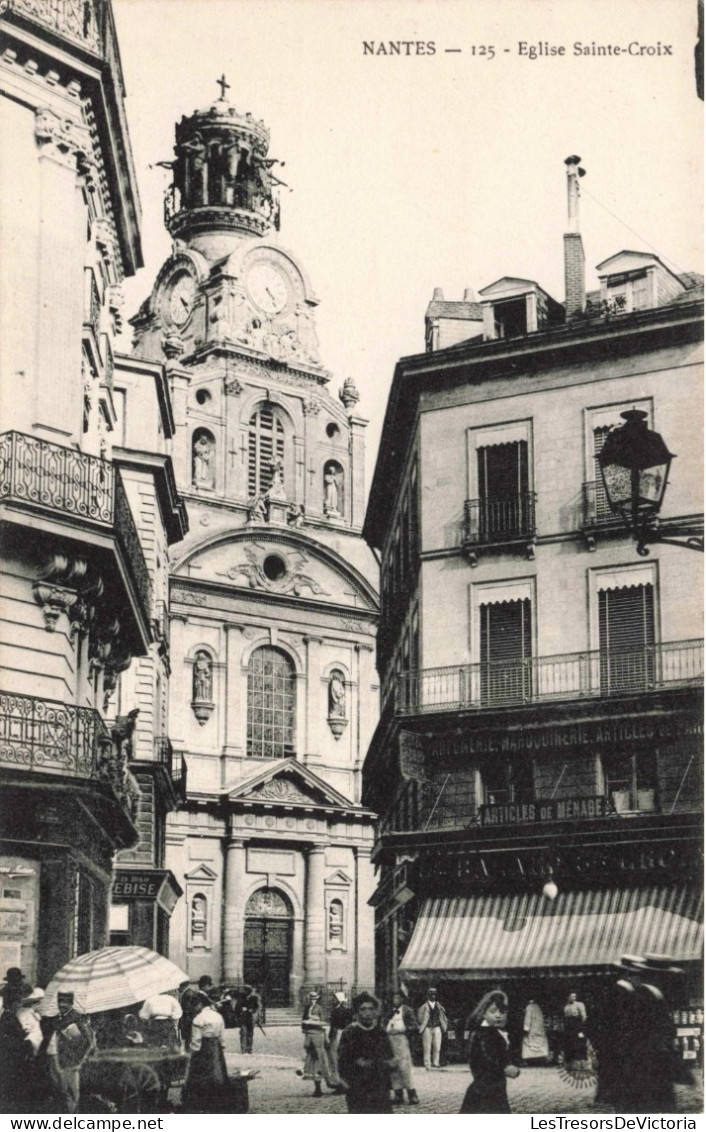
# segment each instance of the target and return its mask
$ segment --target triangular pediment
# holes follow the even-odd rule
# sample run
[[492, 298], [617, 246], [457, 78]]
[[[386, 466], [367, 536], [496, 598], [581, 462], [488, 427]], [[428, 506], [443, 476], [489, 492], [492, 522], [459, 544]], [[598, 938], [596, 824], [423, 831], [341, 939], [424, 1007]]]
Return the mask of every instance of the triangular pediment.
[[535, 281], [518, 277], [511, 277], [505, 276], [491, 284], [480, 290], [479, 293], [484, 299], [508, 292], [523, 291], [523, 292], [535, 289], [541, 289]]
[[330, 886], [340, 885], [341, 886], [350, 886], [352, 882], [350, 877], [340, 869], [326, 878], [325, 883]]
[[205, 864], [200, 864], [185, 874], [185, 879], [191, 881], [213, 882], [216, 878], [217, 874]]
[[232, 803], [246, 803], [250, 805], [258, 802], [269, 805], [278, 804], [289, 806], [318, 807], [341, 809], [348, 811], [361, 809], [306, 767], [294, 759], [275, 761], [265, 769], [241, 782], [226, 791], [227, 800]]

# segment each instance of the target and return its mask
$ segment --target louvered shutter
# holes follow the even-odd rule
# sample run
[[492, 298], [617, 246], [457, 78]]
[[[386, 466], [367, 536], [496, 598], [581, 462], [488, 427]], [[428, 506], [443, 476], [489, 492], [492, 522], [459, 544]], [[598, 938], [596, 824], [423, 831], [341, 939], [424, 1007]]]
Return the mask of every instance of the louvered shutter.
[[599, 644], [601, 655], [601, 682], [605, 691], [637, 690], [644, 689], [654, 683], [654, 667], [655, 663], [654, 594], [652, 585], [631, 586], [599, 591]]
[[526, 529], [528, 517], [527, 512], [529, 479], [527, 442], [523, 440], [504, 444], [484, 446], [477, 449], [479, 502], [479, 533], [482, 539], [490, 540], [515, 533], [521, 533]]
[[480, 605], [481, 639], [480, 657], [481, 661], [481, 697], [484, 705], [522, 702], [531, 698], [531, 604], [529, 599]]
[[595, 522], [605, 522], [613, 516], [605, 491], [604, 483], [598, 458], [610, 431], [610, 426], [604, 426], [593, 429], [593, 449], [595, 492]]
[[272, 466], [275, 460], [284, 460], [284, 429], [282, 423], [276, 415], [272, 405], [265, 403], [252, 416], [249, 423], [248, 448], [248, 492], [250, 497], [257, 496], [267, 490], [272, 478]]

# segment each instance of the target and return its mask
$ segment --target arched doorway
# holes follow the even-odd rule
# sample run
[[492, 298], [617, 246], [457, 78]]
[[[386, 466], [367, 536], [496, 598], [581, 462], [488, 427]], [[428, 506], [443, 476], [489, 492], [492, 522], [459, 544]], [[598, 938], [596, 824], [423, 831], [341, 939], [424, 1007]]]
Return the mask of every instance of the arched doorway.
[[289, 899], [278, 889], [263, 888], [253, 893], [248, 900], [245, 909], [244, 944], [244, 961], [243, 970], [245, 983], [261, 989], [268, 1007], [290, 1006], [290, 981], [292, 954], [293, 911]]

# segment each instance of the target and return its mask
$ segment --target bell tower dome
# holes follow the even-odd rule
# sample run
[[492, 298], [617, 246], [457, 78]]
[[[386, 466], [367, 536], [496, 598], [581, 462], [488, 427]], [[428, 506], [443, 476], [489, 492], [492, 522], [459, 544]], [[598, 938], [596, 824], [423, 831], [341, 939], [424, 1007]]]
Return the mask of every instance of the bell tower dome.
[[262, 236], [272, 229], [279, 230], [279, 205], [277, 186], [284, 184], [272, 172], [272, 166], [283, 163], [269, 157], [269, 132], [263, 122], [255, 119], [251, 113], [240, 113], [227, 99], [225, 93], [229, 87], [224, 76], [218, 80], [222, 94], [209, 107], [182, 118], [176, 127], [175, 159], [170, 163], [174, 180], [165, 197], [165, 223], [172, 237], [203, 253], [211, 261], [230, 252], [243, 236]]

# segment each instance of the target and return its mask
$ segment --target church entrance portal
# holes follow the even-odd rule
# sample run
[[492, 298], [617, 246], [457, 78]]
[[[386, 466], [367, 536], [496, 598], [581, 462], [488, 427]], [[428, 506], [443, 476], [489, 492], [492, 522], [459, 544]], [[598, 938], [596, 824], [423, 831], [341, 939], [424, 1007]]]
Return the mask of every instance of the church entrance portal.
[[261, 990], [266, 1006], [281, 1007], [290, 1005], [290, 982], [292, 951], [293, 912], [289, 900], [280, 892], [274, 889], [264, 888], [252, 894], [245, 907], [244, 948], [244, 982]]

